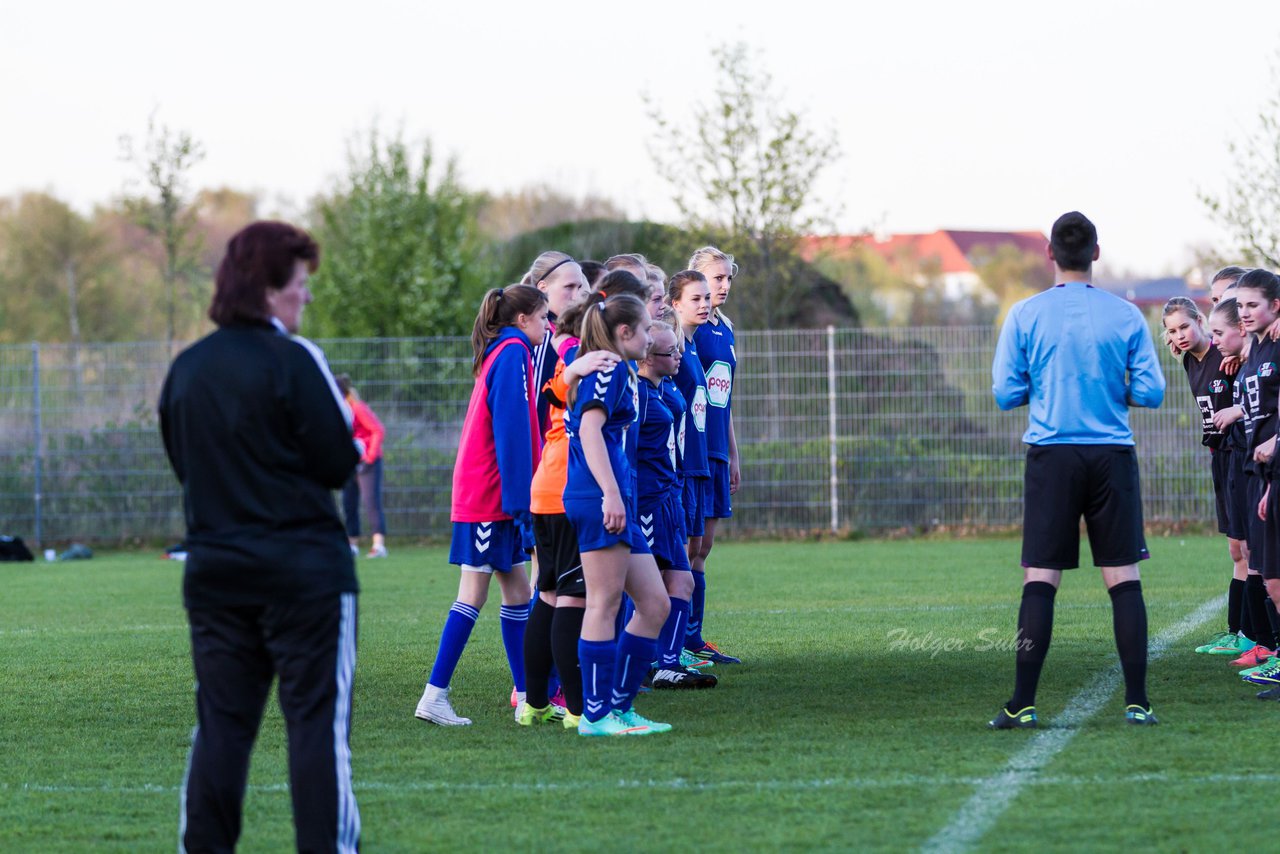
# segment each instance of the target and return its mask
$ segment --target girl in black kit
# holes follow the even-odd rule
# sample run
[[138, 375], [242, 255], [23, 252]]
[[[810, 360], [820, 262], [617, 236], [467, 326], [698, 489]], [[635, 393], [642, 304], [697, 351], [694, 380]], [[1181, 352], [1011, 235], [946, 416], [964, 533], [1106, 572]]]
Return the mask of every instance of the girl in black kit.
[[1247, 474], [1247, 535], [1250, 575], [1246, 582], [1246, 593], [1259, 644], [1231, 663], [1238, 666], [1255, 667], [1270, 659], [1276, 646], [1274, 627], [1268, 619], [1263, 578], [1280, 578], [1280, 547], [1266, 548], [1267, 527], [1259, 516], [1258, 509], [1265, 493], [1269, 459], [1275, 444], [1277, 405], [1280, 400], [1280, 344], [1263, 334], [1280, 315], [1280, 281], [1270, 272], [1258, 269], [1245, 274], [1237, 283], [1236, 298], [1240, 320], [1251, 337], [1248, 356], [1237, 375], [1234, 387], [1234, 405], [1213, 419], [1220, 431], [1239, 419], [1243, 427], [1246, 455], [1244, 467]]
[[[1229, 537], [1244, 538], [1243, 534], [1233, 534], [1230, 507], [1229, 479], [1232, 457], [1223, 432], [1214, 425], [1215, 413], [1232, 406], [1232, 381], [1222, 370], [1223, 353], [1215, 347], [1204, 325], [1205, 319], [1194, 301], [1185, 297], [1174, 297], [1163, 308], [1163, 322], [1170, 349], [1180, 356], [1200, 418], [1202, 444], [1210, 449], [1212, 477], [1216, 502], [1218, 530]], [[1243, 560], [1233, 570], [1228, 599], [1227, 629], [1195, 649], [1199, 653], [1238, 657], [1254, 645], [1241, 635], [1241, 614], [1247, 565]], [[1236, 522], [1242, 529], [1243, 519]]]

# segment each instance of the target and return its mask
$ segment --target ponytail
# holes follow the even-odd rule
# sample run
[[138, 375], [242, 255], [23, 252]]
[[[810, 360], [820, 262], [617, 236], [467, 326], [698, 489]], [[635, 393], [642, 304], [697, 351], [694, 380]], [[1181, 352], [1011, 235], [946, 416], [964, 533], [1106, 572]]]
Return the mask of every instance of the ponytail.
[[[629, 294], [622, 294], [605, 296], [598, 291], [589, 295], [584, 304], [580, 335], [579, 355], [601, 350], [613, 352], [621, 356], [616, 339], [616, 331], [619, 326], [625, 325], [635, 329], [648, 317], [646, 306], [639, 298]], [[576, 401], [577, 378], [569, 384], [568, 403], [571, 409]]]
[[473, 375], [478, 377], [488, 345], [498, 337], [503, 329], [514, 324], [520, 315], [530, 315], [547, 302], [546, 295], [537, 288], [529, 285], [520, 284], [489, 290], [484, 296], [473, 327], [471, 338], [473, 349]]

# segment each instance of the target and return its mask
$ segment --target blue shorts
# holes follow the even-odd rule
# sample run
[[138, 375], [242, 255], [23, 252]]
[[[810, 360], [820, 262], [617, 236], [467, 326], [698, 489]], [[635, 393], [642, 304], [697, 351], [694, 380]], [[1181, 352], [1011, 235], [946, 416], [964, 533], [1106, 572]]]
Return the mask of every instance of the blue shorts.
[[[628, 512], [626, 529], [617, 533], [611, 533], [604, 528], [601, 498], [574, 499], [564, 498], [565, 513], [577, 533], [579, 554], [609, 548], [619, 543], [628, 545], [632, 554], [651, 554], [650, 550], [637, 522], [636, 514]], [[629, 509], [633, 504], [628, 497], [623, 504]]]
[[691, 571], [687, 556], [684, 514], [679, 494], [673, 491], [663, 500], [641, 508], [639, 515], [641, 531], [661, 570]]
[[705, 532], [706, 505], [711, 482], [707, 477], [687, 476], [684, 481], [684, 488], [682, 501], [685, 519], [685, 529], [687, 537], [702, 537]]
[[709, 495], [705, 512], [707, 518], [715, 518], [720, 519], [731, 518], [733, 514], [730, 487], [730, 475], [728, 462], [712, 458], [708, 461], [711, 474]]
[[523, 568], [526, 558], [518, 528], [513, 520], [471, 523], [453, 522], [449, 561], [465, 570], [489, 573], [495, 571], [508, 572], [515, 568]]

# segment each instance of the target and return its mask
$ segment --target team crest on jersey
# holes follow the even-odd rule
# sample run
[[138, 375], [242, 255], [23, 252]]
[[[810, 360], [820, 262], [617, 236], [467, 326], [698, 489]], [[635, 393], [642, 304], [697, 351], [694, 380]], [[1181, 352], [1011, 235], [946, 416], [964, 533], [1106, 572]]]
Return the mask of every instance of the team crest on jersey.
[[728, 363], [723, 361], [715, 361], [706, 372], [706, 381], [709, 405], [719, 408], [726, 408], [728, 404], [732, 388], [733, 377], [732, 371]]
[[693, 418], [695, 429], [701, 433], [705, 433], [707, 409], [707, 392], [703, 387], [699, 386], [696, 390], [690, 405], [689, 410]]
[[1210, 388], [1211, 393], [1218, 394], [1225, 392], [1226, 388], [1226, 384], [1224, 380], [1220, 379], [1217, 379], [1212, 381]]
[[1276, 362], [1264, 362], [1258, 366], [1258, 376], [1263, 377], [1268, 377], [1276, 372]]

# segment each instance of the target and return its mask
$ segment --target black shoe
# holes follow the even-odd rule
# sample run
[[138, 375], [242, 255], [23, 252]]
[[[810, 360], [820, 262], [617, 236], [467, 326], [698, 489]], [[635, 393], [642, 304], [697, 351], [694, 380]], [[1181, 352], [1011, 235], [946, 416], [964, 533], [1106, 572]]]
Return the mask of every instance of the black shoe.
[[1280, 701], [1280, 686], [1278, 686], [1261, 691], [1256, 694], [1257, 699], [1262, 700], [1273, 700]]
[[1002, 706], [1000, 711], [994, 719], [988, 722], [988, 727], [994, 729], [1031, 729], [1037, 727], [1037, 718], [1035, 706], [1028, 706], [1014, 713], [1010, 712], [1006, 706]]
[[1130, 724], [1135, 725], [1157, 725], [1159, 722], [1149, 705], [1145, 708], [1140, 705], [1134, 704], [1126, 705], [1125, 714], [1126, 721]]
[[654, 689], [698, 689], [715, 687], [718, 683], [718, 679], [715, 675], [688, 668], [677, 666], [670, 668], [658, 669], [653, 676], [652, 682]]

